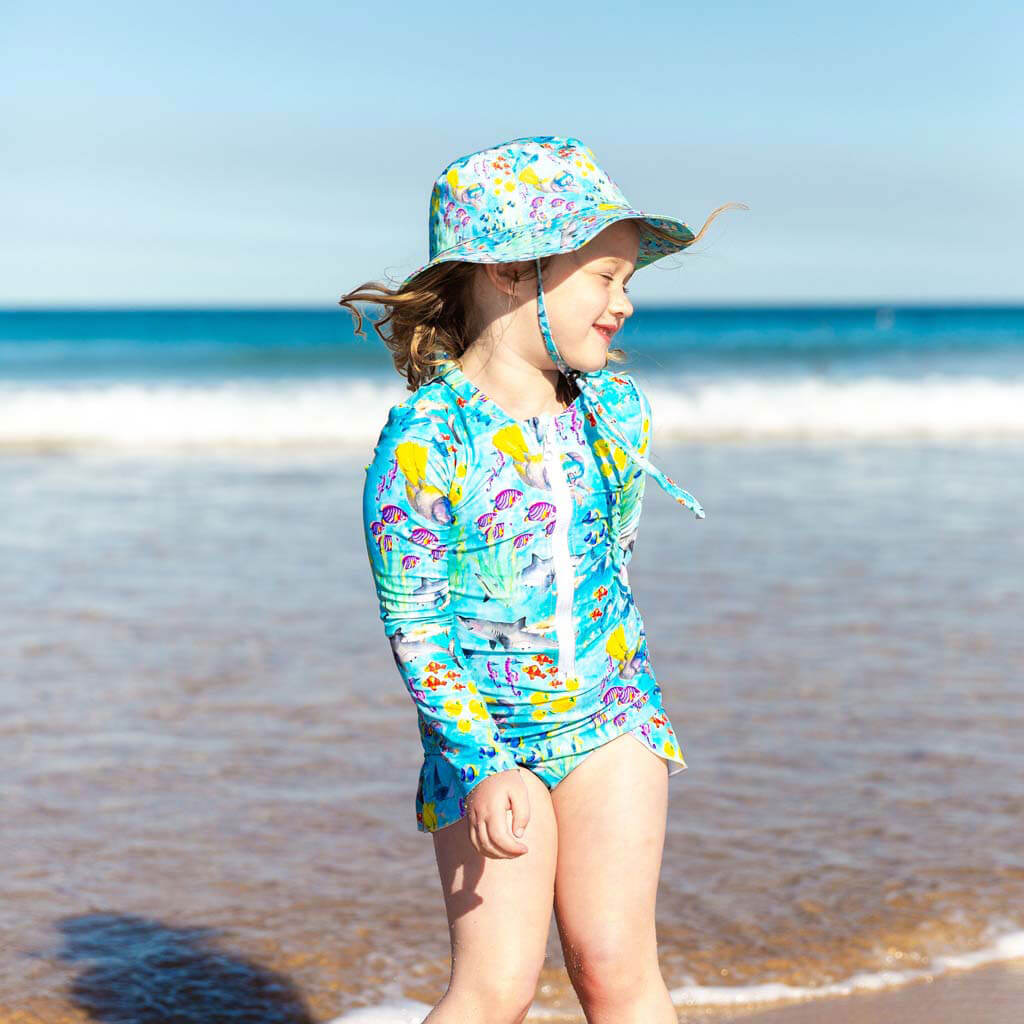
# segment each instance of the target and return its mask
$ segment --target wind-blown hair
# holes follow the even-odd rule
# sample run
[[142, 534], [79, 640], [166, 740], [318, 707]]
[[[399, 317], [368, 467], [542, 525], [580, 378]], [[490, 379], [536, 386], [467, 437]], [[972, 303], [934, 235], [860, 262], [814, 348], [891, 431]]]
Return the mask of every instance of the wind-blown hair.
[[[438, 264], [420, 273], [405, 290], [390, 288], [380, 281], [369, 281], [342, 296], [338, 304], [351, 312], [355, 321], [355, 335], [366, 337], [362, 325], [363, 315], [354, 303], [363, 303], [383, 308], [385, 314], [371, 323], [391, 354], [397, 372], [406, 378], [410, 392], [434, 377], [435, 366], [444, 358], [459, 358], [480, 332], [474, 318], [473, 285], [481, 264], [463, 261], [451, 261]], [[535, 261], [529, 260], [515, 269], [515, 280], [535, 279]], [[730, 203], [715, 210], [686, 248], [696, 243], [716, 216], [731, 206], [747, 207], [743, 204]], [[642, 229], [675, 245], [675, 238], [644, 221]], [[610, 348], [607, 354], [609, 362], [622, 363], [628, 356], [621, 348]], [[559, 389], [563, 401], [571, 397], [567, 382], [562, 376]], [[542, 272], [546, 269], [552, 256], [540, 258]]]

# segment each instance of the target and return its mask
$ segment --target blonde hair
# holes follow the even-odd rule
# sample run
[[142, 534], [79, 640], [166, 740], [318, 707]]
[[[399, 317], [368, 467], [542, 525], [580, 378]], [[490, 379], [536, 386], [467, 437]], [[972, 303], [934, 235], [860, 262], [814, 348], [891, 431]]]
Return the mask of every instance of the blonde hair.
[[[459, 359], [477, 335], [472, 298], [472, 285], [480, 264], [463, 261], [451, 261], [438, 264], [423, 271], [404, 289], [391, 289], [379, 281], [369, 281], [342, 296], [338, 304], [351, 312], [355, 321], [355, 335], [366, 337], [362, 325], [363, 315], [354, 303], [360, 302], [384, 307], [385, 315], [370, 322], [390, 352], [397, 372], [406, 378], [409, 390], [413, 391], [434, 376], [433, 368], [446, 358]], [[643, 231], [674, 246], [679, 246], [677, 238], [647, 222], [641, 222]], [[690, 247], [702, 237], [711, 221], [721, 212], [733, 206], [748, 209], [743, 203], [728, 203], [714, 211], [696, 235], [684, 248]], [[612, 347], [607, 354], [609, 362], [622, 363], [628, 356], [624, 350]], [[515, 271], [515, 280], [535, 277], [535, 263], [530, 259], [527, 269]], [[571, 399], [572, 395], [565, 377], [560, 377], [561, 400]], [[550, 255], [539, 259], [542, 273], [552, 259]], [[382, 327], [391, 327], [388, 334]]]

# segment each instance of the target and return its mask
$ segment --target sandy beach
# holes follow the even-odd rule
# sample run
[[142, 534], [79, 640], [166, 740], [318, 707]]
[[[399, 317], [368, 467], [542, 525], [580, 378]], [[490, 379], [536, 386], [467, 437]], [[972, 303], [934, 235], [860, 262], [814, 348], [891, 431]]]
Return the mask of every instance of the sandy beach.
[[[826, 1019], [832, 1024], [875, 1024], [892, 1021], [902, 1024], [1018, 1024], [1024, 1005], [1024, 958], [940, 976], [931, 981], [919, 980], [889, 991], [810, 1001], [795, 1005], [708, 1019], [742, 1021], [746, 1024], [815, 1024]], [[682, 1016], [681, 1021], [702, 1020], [699, 1016]]]

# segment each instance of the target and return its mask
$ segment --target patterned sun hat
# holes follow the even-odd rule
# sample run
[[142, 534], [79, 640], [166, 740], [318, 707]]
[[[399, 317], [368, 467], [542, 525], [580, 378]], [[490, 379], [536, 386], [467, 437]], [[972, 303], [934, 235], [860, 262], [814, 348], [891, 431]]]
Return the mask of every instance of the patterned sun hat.
[[[577, 138], [556, 136], [522, 137], [460, 157], [444, 168], [432, 187], [428, 215], [429, 260], [402, 281], [404, 290], [418, 274], [440, 263], [451, 261], [497, 263], [531, 259], [578, 249], [612, 223], [634, 217], [641, 233], [635, 270], [686, 247], [696, 239], [688, 225], [676, 218], [648, 213], [631, 205], [613, 179], [599, 166], [592, 150]], [[669, 241], [645, 230], [645, 223], [664, 230], [675, 241]]]

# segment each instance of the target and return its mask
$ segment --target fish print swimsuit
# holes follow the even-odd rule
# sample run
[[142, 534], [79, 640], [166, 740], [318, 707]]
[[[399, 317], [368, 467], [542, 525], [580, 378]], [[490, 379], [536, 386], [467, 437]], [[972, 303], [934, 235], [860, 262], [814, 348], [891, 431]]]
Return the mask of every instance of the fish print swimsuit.
[[[646, 478], [578, 397], [564, 411], [516, 421], [471, 382], [456, 360], [446, 358], [433, 378], [391, 409], [366, 472], [363, 500], [365, 538], [382, 620], [399, 671], [416, 707], [424, 757], [415, 800], [417, 830], [430, 833], [463, 818], [469, 791], [496, 772], [526, 767], [552, 789], [595, 748], [627, 732], [663, 759], [671, 777], [687, 767], [662, 701], [627, 571], [636, 536]], [[588, 375], [589, 386], [620, 427], [625, 446], [641, 454], [650, 447], [651, 415], [648, 398], [631, 376], [606, 369]]]

